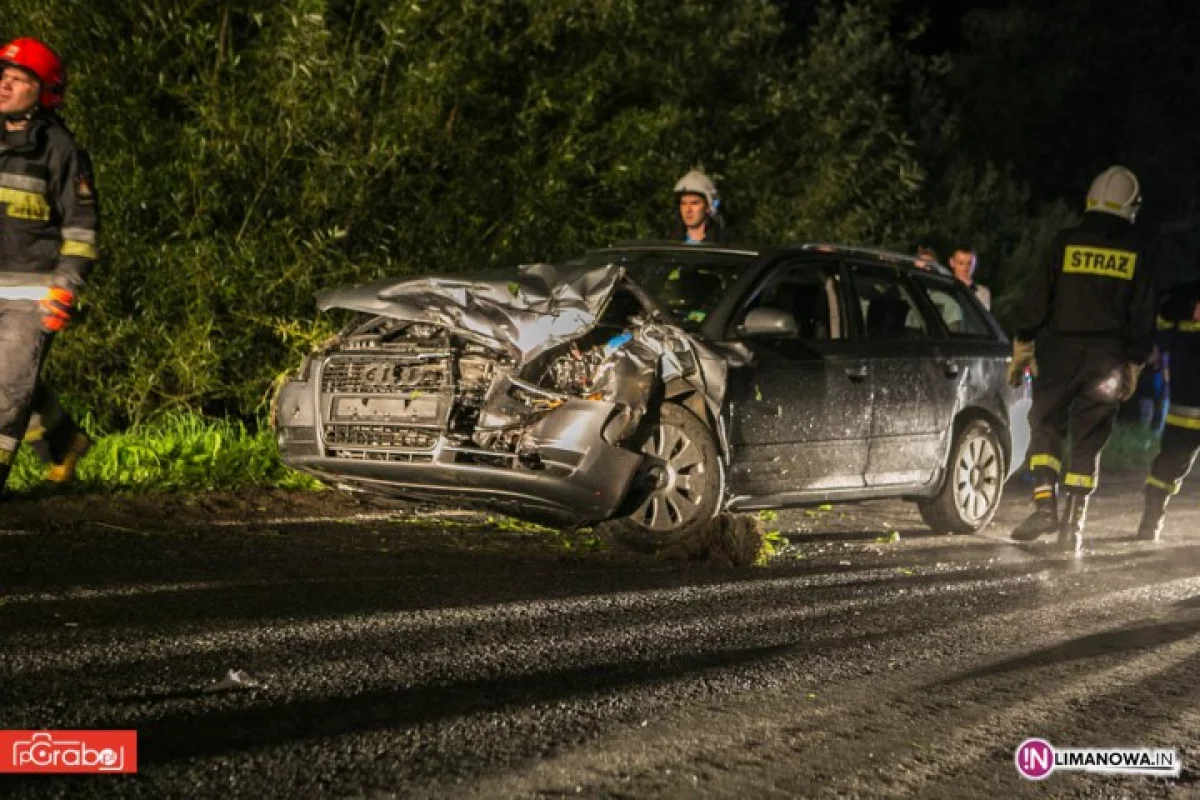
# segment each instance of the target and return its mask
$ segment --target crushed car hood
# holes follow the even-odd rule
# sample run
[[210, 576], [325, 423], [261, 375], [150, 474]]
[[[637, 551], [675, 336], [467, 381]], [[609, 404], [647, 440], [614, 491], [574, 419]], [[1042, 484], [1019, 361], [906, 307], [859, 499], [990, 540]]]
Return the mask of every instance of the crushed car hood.
[[566, 267], [559, 265], [539, 264], [523, 266], [512, 280], [437, 276], [402, 281], [382, 280], [352, 288], [318, 292], [316, 297], [319, 310], [339, 308], [450, 328], [482, 344], [503, 349], [524, 362], [557, 345], [581, 335], [593, 327], [625, 273], [617, 264], [600, 267]]
[[[510, 353], [519, 365], [529, 363], [539, 355], [582, 336], [594, 328], [619, 285], [626, 285], [642, 298], [642, 304], [653, 303], [619, 265], [594, 266], [537, 264], [522, 267], [515, 279], [437, 276], [401, 281], [383, 280], [349, 289], [329, 290], [317, 294], [317, 306], [323, 311], [339, 308], [447, 328], [469, 340]], [[652, 370], [662, 380], [682, 379], [699, 390], [716, 418], [726, 389], [728, 364], [714, 350], [675, 325], [644, 320], [609, 343], [608, 367], [625, 377], [609, 381], [614, 400], [636, 382], [630, 376]], [[645, 395], [639, 401], [623, 398], [629, 405], [645, 410]]]

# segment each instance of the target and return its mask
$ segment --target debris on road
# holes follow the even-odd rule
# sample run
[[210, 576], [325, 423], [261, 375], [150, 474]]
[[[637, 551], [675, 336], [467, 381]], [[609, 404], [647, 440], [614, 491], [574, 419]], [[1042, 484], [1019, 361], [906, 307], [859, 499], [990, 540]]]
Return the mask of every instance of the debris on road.
[[263, 684], [243, 671], [230, 669], [224, 678], [204, 688], [202, 692], [206, 694], [262, 688]]

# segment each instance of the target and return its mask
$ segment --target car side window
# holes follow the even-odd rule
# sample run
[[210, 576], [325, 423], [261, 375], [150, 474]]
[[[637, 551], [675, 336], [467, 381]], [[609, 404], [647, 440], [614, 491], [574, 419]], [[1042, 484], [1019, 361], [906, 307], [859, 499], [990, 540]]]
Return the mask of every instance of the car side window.
[[851, 265], [850, 269], [861, 315], [862, 329], [868, 339], [922, 339], [928, 337], [926, 321], [915, 299], [896, 273], [891, 269], [866, 265]]
[[943, 282], [917, 276], [916, 281], [937, 310], [952, 337], [962, 337], [971, 338], [986, 337], [990, 338], [995, 334], [974, 304], [969, 301], [966, 288], [957, 282]]
[[755, 289], [741, 315], [743, 319], [747, 313], [757, 308], [770, 308], [791, 314], [796, 323], [797, 333], [794, 338], [802, 340], [836, 340], [845, 338], [845, 328], [838, 300], [838, 287], [833, 273], [828, 269], [813, 265], [807, 265], [782, 269], [774, 272]]

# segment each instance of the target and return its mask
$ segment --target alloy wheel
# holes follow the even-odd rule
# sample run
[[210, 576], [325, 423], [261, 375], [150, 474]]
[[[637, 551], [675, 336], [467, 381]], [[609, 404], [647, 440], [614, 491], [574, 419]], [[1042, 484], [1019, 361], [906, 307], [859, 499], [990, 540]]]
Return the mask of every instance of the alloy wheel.
[[647, 488], [647, 497], [631, 517], [653, 531], [671, 531], [691, 522], [700, 511], [705, 483], [706, 463], [700, 448], [684, 431], [670, 424], [658, 423], [642, 448], [648, 462], [643, 473]]
[[998, 500], [1001, 488], [1001, 458], [992, 439], [981, 432], [969, 437], [962, 443], [954, 469], [955, 502], [964, 522], [974, 524], [987, 517]]

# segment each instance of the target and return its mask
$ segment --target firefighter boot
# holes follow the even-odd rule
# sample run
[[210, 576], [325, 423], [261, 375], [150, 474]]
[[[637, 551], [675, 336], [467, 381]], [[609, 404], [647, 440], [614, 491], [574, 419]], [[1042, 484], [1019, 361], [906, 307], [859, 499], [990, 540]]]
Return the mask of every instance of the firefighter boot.
[[72, 436], [61, 459], [51, 464], [46, 474], [46, 480], [52, 483], [63, 485], [74, 480], [77, 464], [89, 450], [92, 442], [89, 436], [81, 430], [76, 430]]
[[1165, 519], [1166, 510], [1170, 495], [1165, 491], [1156, 487], [1150, 486], [1145, 489], [1145, 502], [1143, 514], [1137, 531], [1136, 538], [1141, 541], [1157, 541], [1161, 533]]
[[1062, 553], [1078, 554], [1082, 552], [1083, 534], [1089, 497], [1083, 494], [1068, 492], [1058, 536], [1058, 548]]
[[1011, 537], [1014, 541], [1025, 542], [1031, 542], [1043, 535], [1054, 533], [1059, 529], [1059, 522], [1057, 506], [1057, 497], [1053, 486], [1048, 489], [1041, 487], [1035, 492], [1035, 511], [1012, 532]]

